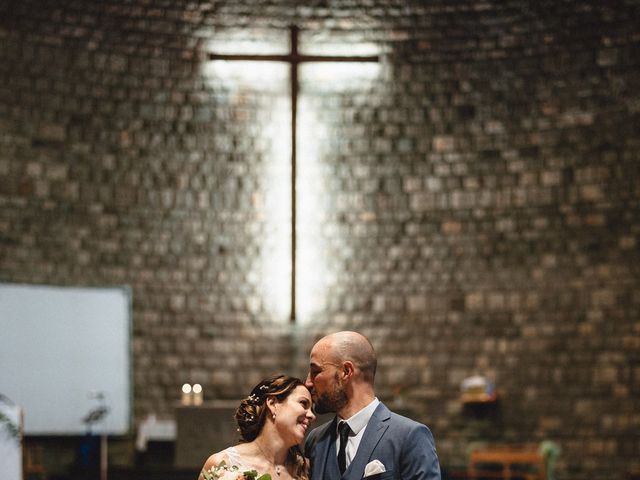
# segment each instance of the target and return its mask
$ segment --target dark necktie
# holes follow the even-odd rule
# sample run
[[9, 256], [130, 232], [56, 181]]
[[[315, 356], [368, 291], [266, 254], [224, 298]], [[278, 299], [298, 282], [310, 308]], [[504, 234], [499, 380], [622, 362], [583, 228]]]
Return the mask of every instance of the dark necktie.
[[342, 475], [346, 469], [346, 457], [345, 450], [349, 435], [351, 432], [349, 425], [345, 422], [340, 422], [338, 427], [340, 442], [339, 450], [337, 460], [338, 458], [338, 465]]

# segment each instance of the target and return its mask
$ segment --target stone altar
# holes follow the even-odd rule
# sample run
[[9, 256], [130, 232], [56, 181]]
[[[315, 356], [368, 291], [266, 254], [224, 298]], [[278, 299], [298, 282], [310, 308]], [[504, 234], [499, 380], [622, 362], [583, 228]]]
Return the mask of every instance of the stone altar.
[[175, 466], [182, 468], [201, 468], [208, 456], [227, 447], [238, 443], [239, 436], [234, 417], [236, 409], [240, 401], [228, 400], [218, 400], [205, 403], [199, 406], [178, 406], [175, 411], [176, 427], [176, 437]]

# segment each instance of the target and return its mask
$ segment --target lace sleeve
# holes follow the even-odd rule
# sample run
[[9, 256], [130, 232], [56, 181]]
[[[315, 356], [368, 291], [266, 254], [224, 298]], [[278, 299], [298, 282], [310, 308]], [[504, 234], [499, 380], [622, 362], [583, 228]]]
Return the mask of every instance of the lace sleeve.
[[241, 471], [252, 470], [252, 468], [243, 463], [242, 458], [240, 454], [235, 447], [229, 447], [222, 452], [227, 456], [230, 466], [237, 466]]

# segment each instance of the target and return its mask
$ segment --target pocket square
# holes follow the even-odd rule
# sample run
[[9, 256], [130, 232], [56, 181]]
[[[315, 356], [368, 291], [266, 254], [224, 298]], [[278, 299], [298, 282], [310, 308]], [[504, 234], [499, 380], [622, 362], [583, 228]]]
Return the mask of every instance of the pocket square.
[[373, 460], [366, 465], [364, 473], [364, 478], [374, 475], [382, 473], [386, 471], [385, 466], [378, 460]]

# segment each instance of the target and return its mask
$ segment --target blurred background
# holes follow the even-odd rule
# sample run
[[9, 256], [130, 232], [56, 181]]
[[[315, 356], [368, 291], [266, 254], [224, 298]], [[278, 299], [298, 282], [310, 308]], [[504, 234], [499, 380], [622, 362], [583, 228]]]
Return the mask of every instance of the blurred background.
[[[445, 477], [464, 478], [475, 449], [541, 452], [556, 479], [630, 479], [640, 470], [640, 273], [640, 5], [639, 1], [315, 0], [161, 0], [57, 1], [0, 2], [0, 281], [8, 288], [21, 284], [36, 305], [40, 286], [64, 288], [125, 290], [123, 315], [99, 322], [130, 355], [117, 365], [99, 362], [123, 381], [125, 427], [109, 430], [114, 414], [82, 423], [102, 403], [82, 390], [75, 428], [21, 434], [9, 414], [0, 418], [40, 467], [27, 466], [24, 475], [68, 479], [96, 474], [98, 438], [106, 439], [111, 478], [193, 478], [219, 438], [234, 442], [228, 413], [259, 379], [277, 371], [305, 377], [310, 345], [325, 333], [349, 328], [369, 336], [379, 355], [377, 394], [389, 406], [431, 426]], [[27, 381], [13, 369], [5, 369], [0, 390], [4, 394]], [[183, 395], [183, 385], [201, 385], [202, 405]], [[23, 315], [4, 321], [1, 336], [21, 329]], [[74, 329], [58, 345], [77, 345]], [[93, 357], [88, 354], [68, 366], [89, 365]], [[60, 322], [75, 316], [71, 301]], [[59, 370], [61, 386], [71, 371]], [[34, 321], [48, 322], [46, 309]]]

